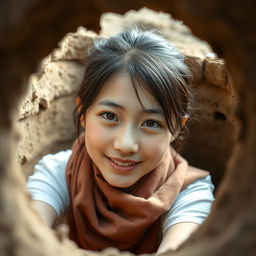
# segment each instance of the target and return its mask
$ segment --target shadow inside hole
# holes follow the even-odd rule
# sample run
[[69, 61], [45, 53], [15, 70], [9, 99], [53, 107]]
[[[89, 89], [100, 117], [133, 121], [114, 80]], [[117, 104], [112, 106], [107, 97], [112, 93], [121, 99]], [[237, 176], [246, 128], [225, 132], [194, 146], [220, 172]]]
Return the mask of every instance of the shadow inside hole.
[[226, 121], [227, 119], [226, 115], [220, 112], [216, 111], [213, 113], [213, 115], [215, 120]]

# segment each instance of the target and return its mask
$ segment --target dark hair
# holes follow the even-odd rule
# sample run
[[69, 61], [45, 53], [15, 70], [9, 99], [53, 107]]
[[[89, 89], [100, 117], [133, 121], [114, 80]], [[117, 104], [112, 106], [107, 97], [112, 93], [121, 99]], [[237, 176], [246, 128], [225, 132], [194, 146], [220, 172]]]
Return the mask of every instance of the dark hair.
[[130, 75], [134, 88], [139, 100], [137, 86], [143, 86], [159, 103], [163, 109], [168, 127], [171, 133], [176, 136], [176, 141], [183, 139], [182, 126], [182, 118], [189, 113], [191, 96], [188, 79], [191, 75], [190, 71], [184, 61], [184, 57], [179, 52], [172, 44], [157, 33], [156, 30], [143, 30], [137, 27], [133, 27], [122, 32], [107, 39], [99, 39], [95, 41], [93, 46], [89, 49], [86, 61], [85, 72], [83, 81], [77, 95], [80, 99], [80, 103], [75, 110], [75, 121], [78, 134], [80, 129], [80, 122], [82, 115], [84, 115], [97, 96], [108, 79], [114, 74], [121, 70], [125, 70]]

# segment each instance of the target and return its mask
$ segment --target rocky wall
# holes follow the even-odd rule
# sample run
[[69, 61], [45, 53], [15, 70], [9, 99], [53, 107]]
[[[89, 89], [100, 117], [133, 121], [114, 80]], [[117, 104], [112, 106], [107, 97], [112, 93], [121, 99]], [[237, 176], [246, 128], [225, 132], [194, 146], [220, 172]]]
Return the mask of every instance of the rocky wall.
[[69, 148], [76, 135], [76, 130], [73, 123], [74, 97], [75, 92], [82, 80], [84, 69], [84, 62], [86, 55], [86, 49], [91, 45], [92, 41], [96, 34], [81, 27], [74, 34], [67, 34], [59, 44], [59, 48], [54, 50], [51, 54], [41, 61], [39, 71], [31, 76], [29, 80], [28, 90], [23, 99], [20, 106], [18, 116], [18, 129], [20, 132], [20, 140], [18, 150], [18, 160], [22, 167], [26, 176], [32, 173], [34, 164], [45, 154], [57, 152], [63, 149]]

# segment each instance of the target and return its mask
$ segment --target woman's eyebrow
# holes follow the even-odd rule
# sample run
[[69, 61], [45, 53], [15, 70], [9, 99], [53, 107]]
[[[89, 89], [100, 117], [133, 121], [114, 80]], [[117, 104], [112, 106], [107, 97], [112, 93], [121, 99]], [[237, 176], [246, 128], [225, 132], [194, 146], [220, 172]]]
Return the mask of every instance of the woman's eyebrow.
[[156, 108], [153, 108], [149, 109], [143, 109], [143, 112], [146, 113], [152, 114], [156, 114], [160, 115], [164, 117], [165, 116], [163, 111], [160, 109]]
[[[125, 110], [126, 109], [122, 106], [112, 101], [108, 100], [104, 100], [96, 104], [99, 105], [104, 106], [108, 106], [121, 109], [121, 110]], [[158, 108], [151, 108], [149, 109], [143, 108], [142, 112], [145, 113], [154, 114], [158, 114], [164, 117], [165, 116], [163, 110], [162, 110]]]
[[122, 106], [116, 103], [109, 100], [104, 100], [98, 103], [97, 104], [97, 105], [108, 106], [114, 107], [117, 108], [124, 110], [126, 109]]

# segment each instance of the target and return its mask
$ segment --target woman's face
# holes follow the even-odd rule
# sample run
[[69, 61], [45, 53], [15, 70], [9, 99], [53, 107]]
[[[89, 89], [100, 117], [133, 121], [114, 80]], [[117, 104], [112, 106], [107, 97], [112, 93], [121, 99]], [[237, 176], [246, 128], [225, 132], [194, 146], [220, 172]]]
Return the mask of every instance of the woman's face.
[[126, 188], [135, 184], [139, 179], [159, 165], [165, 154], [173, 139], [167, 126], [163, 111], [158, 102], [144, 88], [138, 88], [138, 94], [145, 109], [144, 111], [135, 92], [129, 75], [123, 71], [118, 73], [108, 80], [97, 97], [94, 102], [88, 109], [84, 118], [85, 138], [86, 147], [89, 155], [105, 179], [110, 185], [121, 188]]

